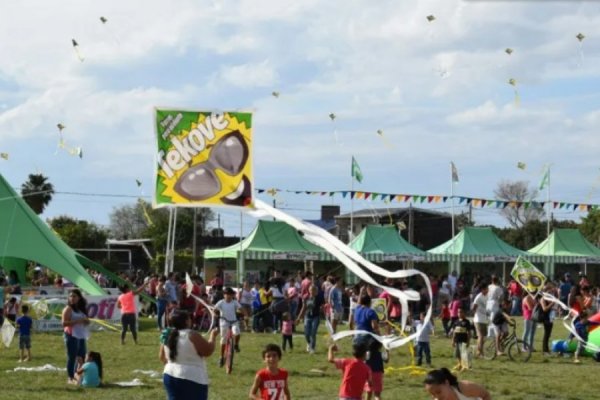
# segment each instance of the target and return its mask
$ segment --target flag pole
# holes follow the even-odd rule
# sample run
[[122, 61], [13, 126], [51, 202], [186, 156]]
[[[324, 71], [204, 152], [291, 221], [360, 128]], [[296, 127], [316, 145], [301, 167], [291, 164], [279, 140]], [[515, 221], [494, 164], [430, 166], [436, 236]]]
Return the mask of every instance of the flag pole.
[[547, 221], [547, 237], [549, 237], [550, 233], [551, 218], [550, 197], [550, 189], [551, 181], [550, 170], [550, 166], [548, 166], [548, 172], [547, 170], [548, 175], [547, 192], [546, 202], [548, 210]]
[[350, 194], [351, 200], [350, 224], [350, 229], [348, 237], [348, 242], [349, 244], [352, 240], [353, 232], [353, 209], [354, 189], [354, 176], [352, 173], [351, 178], [351, 190]]
[[455, 233], [455, 217], [454, 212], [455, 214], [454, 207], [454, 175], [452, 167], [453, 167], [451, 163], [451, 210], [452, 220], [451, 224], [452, 234], [452, 239], [454, 239]]

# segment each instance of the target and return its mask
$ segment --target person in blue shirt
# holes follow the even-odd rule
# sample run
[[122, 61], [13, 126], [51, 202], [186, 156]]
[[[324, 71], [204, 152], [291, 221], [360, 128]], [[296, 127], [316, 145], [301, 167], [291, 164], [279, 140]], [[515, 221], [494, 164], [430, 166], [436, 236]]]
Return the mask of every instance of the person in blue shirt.
[[19, 362], [30, 361], [31, 357], [31, 330], [33, 322], [31, 318], [28, 314], [29, 312], [29, 305], [23, 305], [21, 309], [23, 315], [16, 320], [16, 324], [18, 328], [19, 332], [19, 339], [20, 357]]
[[77, 371], [77, 377], [79, 384], [83, 387], [99, 387], [101, 383], [103, 376], [102, 359], [100, 353], [90, 351], [87, 355], [84, 363]]
[[[359, 303], [354, 312], [355, 329], [370, 332], [379, 335], [380, 333], [379, 328], [378, 317], [375, 311], [370, 308], [371, 298], [368, 294], [363, 294], [359, 299]], [[371, 341], [371, 335], [356, 335], [354, 338], [354, 343], [365, 343], [369, 345]]]

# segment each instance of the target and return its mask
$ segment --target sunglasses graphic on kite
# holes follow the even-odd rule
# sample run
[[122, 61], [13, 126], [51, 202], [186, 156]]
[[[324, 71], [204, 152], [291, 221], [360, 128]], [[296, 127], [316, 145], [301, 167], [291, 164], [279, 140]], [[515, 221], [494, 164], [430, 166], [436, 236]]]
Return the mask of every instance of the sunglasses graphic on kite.
[[[225, 135], [213, 145], [207, 161], [193, 166], [183, 173], [174, 186], [175, 191], [184, 198], [196, 201], [207, 200], [222, 191], [222, 184], [216, 173], [217, 169], [230, 176], [238, 175], [243, 169], [249, 157], [249, 151], [247, 143], [239, 131], [234, 131]], [[251, 185], [249, 179], [244, 175], [239, 185], [229, 194], [220, 199], [223, 203], [233, 205], [243, 205], [251, 196]]]

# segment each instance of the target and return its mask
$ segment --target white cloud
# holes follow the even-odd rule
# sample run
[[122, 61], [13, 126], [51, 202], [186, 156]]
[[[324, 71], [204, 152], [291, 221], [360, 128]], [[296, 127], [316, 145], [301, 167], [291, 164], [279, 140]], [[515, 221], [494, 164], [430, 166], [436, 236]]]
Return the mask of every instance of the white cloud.
[[234, 86], [243, 88], [258, 87], [272, 87], [278, 82], [278, 74], [268, 60], [264, 60], [263, 62], [251, 64], [249, 63], [227, 67], [222, 67], [217, 77], [218, 80], [222, 80]]
[[[153, 145], [152, 106], [163, 106], [255, 109], [255, 155], [261, 183], [287, 175], [282, 181], [310, 189], [314, 177], [333, 187], [347, 177], [347, 159], [353, 154], [359, 156], [364, 169], [371, 172], [368, 184], [380, 187], [430, 187], [432, 191], [447, 189], [445, 171], [450, 158], [459, 163], [466, 178], [462, 189], [485, 197], [500, 178], [515, 176], [514, 166], [519, 160], [535, 166], [554, 161], [558, 175], [577, 175], [577, 179], [558, 180], [557, 195], [593, 179], [600, 142], [596, 138], [599, 69], [600, 12], [592, 1], [575, 6], [548, 1], [542, 9], [537, 2], [468, 2], [456, 0], [432, 0], [425, 2], [386, 0], [373, 4], [366, 1], [229, 0], [202, 2], [182, 0], [168, 6], [157, 0], [111, 1], [98, 2], [57, 0], [51, 4], [40, 0], [5, 4], [0, 15], [0, 105], [0, 147], [10, 143], [15, 170], [30, 167], [19, 164], [19, 149], [50, 142], [53, 154], [57, 121], [67, 124], [66, 136], [87, 149], [81, 168], [65, 173], [62, 158], [48, 158], [39, 150], [39, 163], [66, 187], [80, 185], [81, 175], [111, 181], [151, 175]], [[87, 60], [80, 64], [71, 46], [71, 38], [76, 38]], [[517, 78], [521, 104], [515, 107], [513, 89], [506, 81]], [[374, 132], [382, 128], [393, 148], [389, 149]], [[574, 37], [580, 31], [587, 36], [581, 46]], [[327, 116], [331, 111], [339, 115], [334, 125]], [[282, 92], [279, 100], [270, 96], [272, 89]], [[469, 187], [469, 176], [482, 179]], [[515, 49], [511, 57], [504, 53], [506, 46]], [[337, 129], [341, 144], [334, 141], [333, 129]], [[430, 23], [424, 18], [432, 13], [437, 19]], [[107, 25], [100, 24], [100, 15], [108, 17]]]

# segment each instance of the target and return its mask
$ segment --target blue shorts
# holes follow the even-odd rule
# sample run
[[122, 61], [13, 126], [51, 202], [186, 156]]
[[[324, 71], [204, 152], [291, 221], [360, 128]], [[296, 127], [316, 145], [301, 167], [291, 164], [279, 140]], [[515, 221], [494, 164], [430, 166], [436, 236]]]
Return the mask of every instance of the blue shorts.
[[177, 378], [171, 376], [165, 373], [163, 376], [163, 383], [167, 394], [168, 400], [208, 400], [208, 386], [185, 379]]
[[27, 335], [22, 335], [20, 336], [19, 337], [19, 349], [23, 350], [24, 349], [30, 349], [31, 347], [31, 336]]

